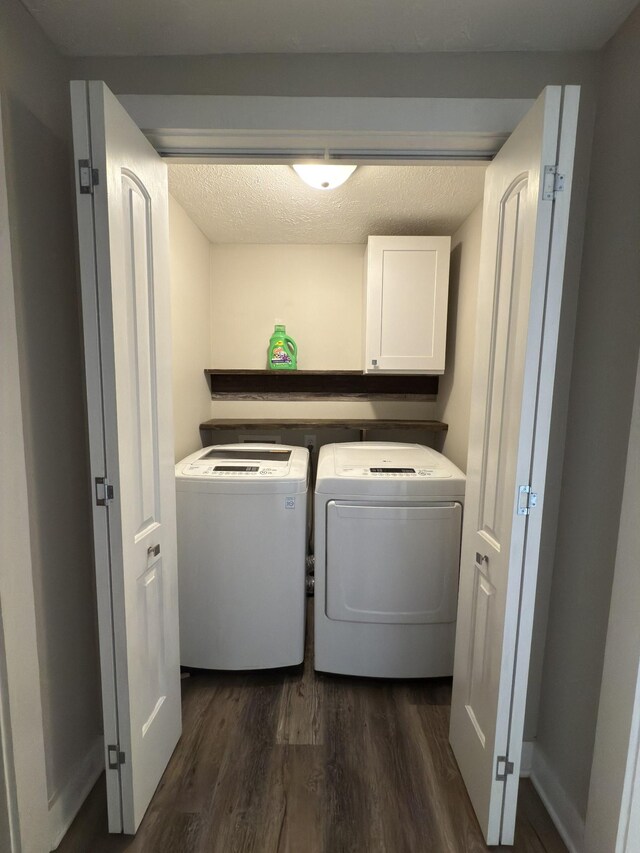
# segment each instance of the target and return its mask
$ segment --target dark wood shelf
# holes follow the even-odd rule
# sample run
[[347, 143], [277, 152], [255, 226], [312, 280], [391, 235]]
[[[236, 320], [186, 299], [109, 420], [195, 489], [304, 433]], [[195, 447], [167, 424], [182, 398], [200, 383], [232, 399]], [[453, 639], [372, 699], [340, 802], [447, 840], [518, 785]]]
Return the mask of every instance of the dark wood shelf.
[[212, 399], [245, 399], [249, 400], [278, 399], [339, 399], [434, 400], [438, 394], [438, 375], [410, 374], [366, 374], [356, 371], [334, 371], [234, 370], [206, 369], [205, 373], [211, 388]]
[[369, 419], [311, 419], [211, 419], [200, 424], [200, 431], [219, 431], [223, 430], [236, 431], [296, 429], [305, 430], [310, 428], [323, 429], [381, 430], [402, 429], [421, 430], [433, 432], [447, 432], [448, 424], [436, 420]]

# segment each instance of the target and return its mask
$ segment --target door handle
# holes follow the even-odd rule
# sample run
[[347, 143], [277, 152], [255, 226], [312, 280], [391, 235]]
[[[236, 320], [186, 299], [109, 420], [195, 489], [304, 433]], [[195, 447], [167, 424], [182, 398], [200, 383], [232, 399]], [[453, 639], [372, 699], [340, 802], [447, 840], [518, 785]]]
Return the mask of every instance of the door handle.
[[154, 546], [149, 546], [147, 550], [147, 554], [149, 558], [158, 556], [160, 553], [160, 545], [159, 543]]
[[488, 565], [489, 559], [487, 555], [482, 555], [478, 552], [476, 552], [475, 558], [476, 562], [478, 565], [482, 565], [483, 563], [487, 563]]

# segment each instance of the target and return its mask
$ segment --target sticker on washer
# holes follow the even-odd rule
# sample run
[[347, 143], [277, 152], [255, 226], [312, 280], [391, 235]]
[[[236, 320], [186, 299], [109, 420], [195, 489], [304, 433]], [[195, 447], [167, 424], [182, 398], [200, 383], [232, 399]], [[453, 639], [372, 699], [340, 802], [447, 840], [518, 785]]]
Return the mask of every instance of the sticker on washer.
[[288, 509], [294, 509], [295, 507], [295, 497], [286, 497], [285, 500], [285, 508]]

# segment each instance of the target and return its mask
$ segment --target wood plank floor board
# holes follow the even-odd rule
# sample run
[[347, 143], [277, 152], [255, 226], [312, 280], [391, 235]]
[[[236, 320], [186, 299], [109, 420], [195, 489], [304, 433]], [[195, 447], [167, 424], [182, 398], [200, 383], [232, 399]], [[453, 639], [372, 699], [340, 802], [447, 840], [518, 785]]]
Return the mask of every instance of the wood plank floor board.
[[322, 684], [321, 677], [314, 677], [313, 664], [313, 653], [311, 639], [312, 633], [310, 624], [307, 633], [304, 663], [300, 668], [289, 670], [284, 676], [276, 739], [280, 744], [315, 745], [322, 743]]
[[275, 747], [278, 708], [282, 690], [281, 677], [272, 682], [260, 673], [248, 690], [245, 684], [246, 700], [226, 745], [225, 753], [207, 813], [207, 828], [202, 838], [202, 849], [216, 853], [234, 853], [262, 849], [263, 840], [258, 834], [258, 828], [263, 823], [268, 789], [271, 754]]
[[[166, 808], [153, 808], [153, 821], [148, 821], [144, 832], [127, 850], [132, 853], [140, 851], [166, 850], [175, 853], [191, 853], [198, 848], [200, 835], [203, 827], [202, 816], [198, 814], [188, 814]], [[105, 846], [105, 853], [110, 853], [111, 847]]]
[[451, 700], [451, 678], [436, 678], [432, 679], [404, 682], [397, 682], [404, 687], [407, 697], [408, 704], [427, 705], [443, 705], [449, 708]]
[[408, 853], [415, 850], [443, 849], [443, 837], [437, 811], [437, 802], [430, 796], [422, 765], [422, 757], [413, 739], [404, 703], [397, 703], [390, 687], [374, 696], [366, 703], [368, 742], [367, 768], [373, 784], [378, 788], [381, 814], [394, 817], [383, 821], [382, 832], [385, 850], [396, 850], [400, 853]]
[[429, 787], [429, 794], [438, 805], [438, 818], [443, 836], [442, 853], [456, 853], [462, 849], [467, 853], [480, 853], [487, 849], [448, 741], [449, 706], [420, 703], [412, 706], [409, 711], [414, 720], [415, 741], [421, 751], [423, 775]]
[[323, 756], [321, 750], [311, 745], [277, 745], [273, 751], [261, 824], [258, 828], [258, 834], [263, 840], [261, 849], [282, 853], [325, 853], [322, 788], [324, 776]]
[[371, 777], [367, 771], [366, 756], [366, 730], [362, 721], [364, 716], [364, 689], [361, 681], [352, 686], [343, 679], [325, 679], [323, 697], [325, 706], [324, 713], [325, 773], [323, 790], [325, 817], [325, 849], [339, 853], [360, 853], [365, 850], [377, 853], [384, 850], [380, 819], [381, 810], [374, 807], [374, 802], [369, 792]]
[[550, 818], [530, 779], [521, 779], [519, 789], [518, 812], [518, 827], [522, 826], [522, 836], [535, 835], [543, 849], [549, 853], [566, 853], [566, 848]]
[[[410, 682], [350, 678], [314, 673], [310, 646], [303, 666], [286, 670], [234, 673], [194, 671], [183, 682], [183, 734], [135, 838], [107, 834], [104, 776], [96, 786], [58, 850], [62, 853], [488, 853], [448, 741], [451, 679], [438, 679]], [[567, 853], [562, 842], [529, 780], [521, 782], [515, 841], [513, 848], [490, 848], [518, 853]]]
[[[203, 812], [208, 808], [225, 754], [228, 742], [235, 730], [236, 721], [242, 712], [247, 697], [246, 692], [229, 685], [216, 685], [215, 680], [204, 676], [191, 697], [186, 692], [184, 704], [186, 711], [183, 721], [183, 736], [172, 760], [173, 773], [169, 777], [165, 774], [166, 785], [161, 783], [159, 794], [170, 807], [182, 812], [193, 813]], [[197, 713], [191, 711], [195, 706]], [[188, 691], [191, 685], [186, 685]]]

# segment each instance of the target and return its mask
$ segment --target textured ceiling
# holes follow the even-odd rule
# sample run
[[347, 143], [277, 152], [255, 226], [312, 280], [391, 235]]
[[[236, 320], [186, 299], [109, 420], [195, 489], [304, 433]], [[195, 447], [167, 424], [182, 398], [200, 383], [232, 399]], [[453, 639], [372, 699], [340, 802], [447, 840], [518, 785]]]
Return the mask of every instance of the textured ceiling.
[[169, 190], [212, 243], [365, 243], [368, 235], [451, 235], [482, 198], [485, 165], [458, 166], [361, 166], [343, 186], [331, 191], [315, 190], [305, 185], [289, 166], [278, 165], [169, 165]]
[[292, 0], [92, 0], [21, 0], [63, 52], [74, 55], [168, 55], [226, 53], [381, 52], [553, 50], [599, 49], [636, 5], [637, 0], [480, 0]]

